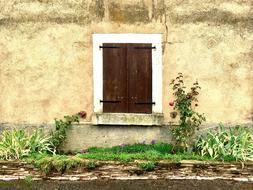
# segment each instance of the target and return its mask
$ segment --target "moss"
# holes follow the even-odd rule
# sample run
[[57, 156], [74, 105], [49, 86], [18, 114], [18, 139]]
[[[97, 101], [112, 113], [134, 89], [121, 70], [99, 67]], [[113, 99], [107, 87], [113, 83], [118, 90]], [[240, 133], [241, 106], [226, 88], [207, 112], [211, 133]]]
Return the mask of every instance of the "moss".
[[30, 184], [32, 184], [33, 180], [33, 176], [29, 175], [24, 178], [25, 183]]
[[15, 189], [19, 190], [23, 189], [22, 190], [24, 189], [25, 190], [33, 189], [33, 187], [34, 183], [28, 183], [25, 181], [20, 180], [18, 181], [0, 181], [0, 189], [4, 189], [11, 190]]

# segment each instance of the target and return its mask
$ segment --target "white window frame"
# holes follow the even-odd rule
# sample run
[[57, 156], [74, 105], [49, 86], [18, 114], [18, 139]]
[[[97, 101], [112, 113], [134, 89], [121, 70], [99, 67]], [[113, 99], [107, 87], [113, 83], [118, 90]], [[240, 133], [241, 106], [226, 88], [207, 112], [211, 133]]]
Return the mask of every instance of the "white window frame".
[[93, 81], [94, 113], [103, 113], [103, 104], [99, 101], [103, 99], [103, 50], [98, 46], [102, 46], [103, 43], [150, 43], [157, 48], [152, 50], [152, 101], [156, 103], [152, 107], [152, 113], [162, 113], [162, 43], [161, 45], [162, 39], [162, 34], [93, 34]]

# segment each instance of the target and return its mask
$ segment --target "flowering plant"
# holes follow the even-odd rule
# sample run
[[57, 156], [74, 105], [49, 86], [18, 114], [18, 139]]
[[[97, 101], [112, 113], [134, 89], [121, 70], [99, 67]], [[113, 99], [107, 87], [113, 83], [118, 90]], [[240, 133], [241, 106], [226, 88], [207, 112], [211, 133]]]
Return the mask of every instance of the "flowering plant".
[[205, 119], [204, 115], [198, 113], [193, 109], [198, 106], [198, 101], [197, 96], [199, 95], [199, 91], [201, 88], [197, 82], [194, 83], [189, 92], [185, 91], [184, 81], [183, 80], [184, 78], [182, 73], [178, 73], [177, 77], [171, 81], [170, 85], [172, 85], [173, 89], [173, 95], [175, 96], [175, 100], [169, 104], [175, 110], [179, 113], [180, 118], [179, 123], [179, 125], [177, 126], [172, 127], [172, 134], [176, 141], [176, 147], [184, 151], [188, 150], [190, 146], [192, 143], [192, 138], [195, 133], [195, 129], [199, 129], [199, 127]]
[[62, 145], [65, 141], [67, 137], [67, 133], [70, 128], [72, 127], [73, 123], [79, 123], [80, 119], [85, 119], [87, 115], [88, 114], [84, 111], [82, 111], [70, 116], [64, 116], [64, 118], [62, 119], [55, 119], [55, 130], [51, 130], [50, 133], [50, 141], [54, 148], [56, 152], [59, 152]]
[[152, 145], [156, 144], [156, 140], [154, 139], [152, 140], [151, 140], [150, 144], [152, 144]]
[[77, 114], [80, 118], [85, 119], [87, 117], [87, 113], [85, 111], [81, 111]]

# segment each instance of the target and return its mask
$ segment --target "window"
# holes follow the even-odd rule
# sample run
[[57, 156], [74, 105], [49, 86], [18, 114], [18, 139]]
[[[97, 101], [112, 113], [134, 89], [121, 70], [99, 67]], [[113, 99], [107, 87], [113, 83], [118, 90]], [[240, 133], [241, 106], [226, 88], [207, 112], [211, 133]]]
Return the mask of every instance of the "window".
[[155, 113], [162, 113], [162, 67], [161, 44], [161, 34], [93, 34], [93, 58], [94, 102], [94, 113], [144, 113], [148, 114]]

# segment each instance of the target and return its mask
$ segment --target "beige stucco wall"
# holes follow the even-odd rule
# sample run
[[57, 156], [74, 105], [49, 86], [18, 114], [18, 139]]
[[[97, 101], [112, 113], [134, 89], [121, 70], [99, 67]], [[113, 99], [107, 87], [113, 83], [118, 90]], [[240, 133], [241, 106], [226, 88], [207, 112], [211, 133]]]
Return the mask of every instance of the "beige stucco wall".
[[202, 88], [198, 110], [206, 114], [207, 123], [252, 123], [253, 117], [253, 2], [249, 0], [126, 0], [16, 0], [10, 1], [0, 0], [0, 123], [35, 123], [52, 122], [54, 118], [84, 110], [88, 113], [87, 121], [90, 121], [93, 108], [92, 49], [92, 33], [163, 33], [163, 108], [166, 123], [171, 121], [169, 103], [173, 98], [169, 84], [171, 79], [181, 72], [185, 75], [187, 84], [192, 84], [197, 78]]

